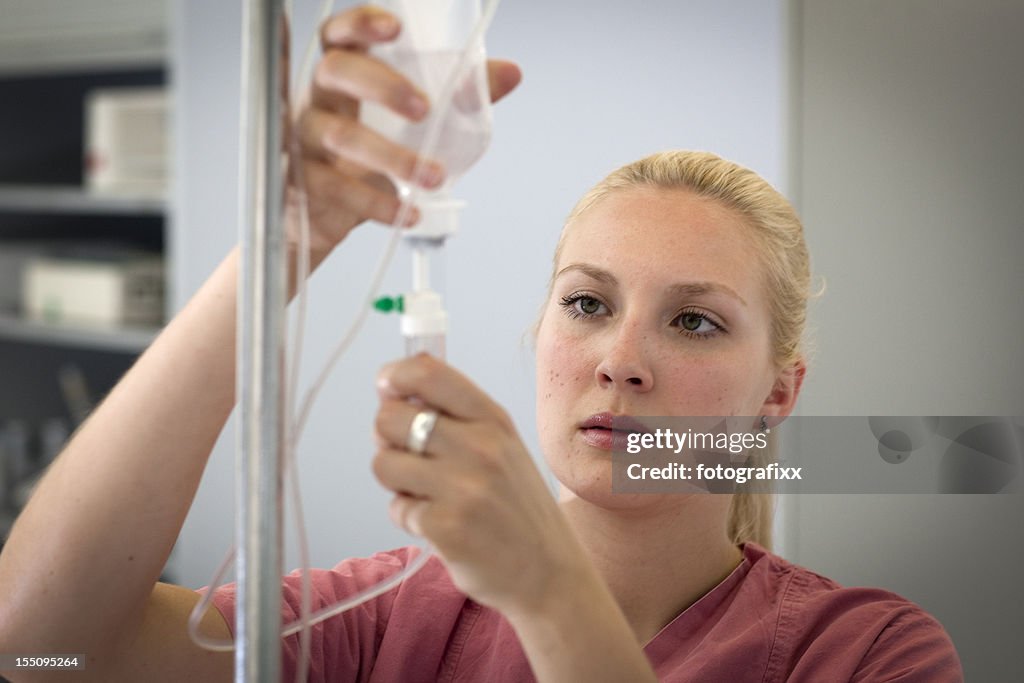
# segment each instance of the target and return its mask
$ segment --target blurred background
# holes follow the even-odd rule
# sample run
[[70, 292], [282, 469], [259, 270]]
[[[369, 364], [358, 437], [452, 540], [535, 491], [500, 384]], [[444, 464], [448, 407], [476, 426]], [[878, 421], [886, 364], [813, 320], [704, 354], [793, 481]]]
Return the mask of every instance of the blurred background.
[[[508, 408], [538, 460], [533, 403], [533, 364], [528, 331], [541, 304], [559, 228], [577, 197], [611, 169], [651, 152], [669, 148], [707, 149], [755, 169], [795, 202], [804, 219], [815, 272], [828, 287], [811, 312], [813, 357], [800, 408], [802, 415], [1024, 415], [1024, 99], [1018, 67], [1024, 63], [1024, 4], [1017, 0], [759, 0], [623, 3], [502, 3], [487, 40], [490, 54], [517, 60], [526, 76], [520, 90], [496, 108], [492, 148], [454, 191], [468, 202], [459, 236], [450, 241], [443, 274], [452, 324], [447, 357]], [[0, 536], [4, 535], [39, 473], [78, 424], [238, 240], [241, 3], [191, 0], [0, 0]], [[871, 495], [781, 497], [776, 551], [846, 585], [879, 585], [907, 596], [940, 618], [956, 643], [970, 681], [1024, 680], [1024, 616], [1019, 567], [1024, 559], [1024, 495]], [[374, 316], [331, 377], [300, 446], [301, 477], [315, 566], [409, 542], [386, 518], [386, 498], [369, 474], [375, 371], [403, 351], [396, 319]], [[308, 386], [355, 312], [387, 233], [367, 224], [314, 277], [302, 375]], [[193, 588], [206, 584], [232, 540], [235, 460], [233, 419], [218, 444], [165, 576]], [[313, 1], [296, 0], [292, 59], [315, 33]], [[408, 256], [400, 251], [384, 287], [386, 294], [407, 289]], [[288, 567], [299, 563], [290, 540]]]

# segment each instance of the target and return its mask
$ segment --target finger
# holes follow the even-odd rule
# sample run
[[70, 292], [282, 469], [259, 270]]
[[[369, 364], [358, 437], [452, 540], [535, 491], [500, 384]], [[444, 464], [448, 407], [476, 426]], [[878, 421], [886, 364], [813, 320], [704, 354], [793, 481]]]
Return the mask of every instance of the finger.
[[423, 538], [423, 518], [430, 502], [402, 494], [398, 494], [394, 497], [389, 505], [389, 516], [396, 525], [411, 534]]
[[[317, 225], [329, 226], [335, 222], [346, 222], [346, 215], [354, 215], [358, 220], [369, 219], [393, 226], [399, 218], [402, 204], [392, 187], [390, 192], [372, 183], [372, 178], [360, 177], [343, 172], [326, 162], [307, 159], [303, 168], [305, 185], [309, 202], [310, 220]], [[411, 226], [419, 220], [420, 214], [418, 209], [410, 207], [403, 225]]]
[[516, 64], [510, 61], [493, 59], [488, 61], [488, 74], [489, 86], [492, 102], [497, 102], [514, 89], [522, 81], [522, 72]]
[[434, 357], [427, 354], [419, 354], [387, 365], [379, 372], [377, 380], [378, 392], [382, 399], [400, 399], [417, 398], [426, 404], [452, 417], [462, 420], [495, 419], [511, 429], [512, 423], [503, 410], [470, 380], [455, 369]]
[[407, 442], [415, 418], [425, 408], [407, 401], [393, 399], [383, 401], [378, 411], [375, 425], [377, 438], [385, 444], [380, 449], [402, 452], [424, 464], [431, 478], [428, 489], [424, 489], [432, 500], [439, 500], [457, 488], [458, 478], [474, 472], [488, 476], [507, 471], [506, 466], [510, 461], [499, 431], [491, 424], [458, 420], [440, 413], [424, 445], [422, 453], [409, 452]]
[[[382, 400], [375, 419], [375, 433], [393, 448], [408, 451], [407, 445], [413, 422], [417, 415], [427, 409], [420, 405], [397, 399]], [[447, 436], [455, 420], [439, 413], [421, 452], [413, 454], [421, 458], [435, 459], [442, 454], [450, 450], [452, 440]]]
[[377, 453], [372, 462], [372, 470], [375, 477], [384, 487], [399, 494], [411, 496], [422, 499], [433, 499], [437, 494], [439, 487], [439, 469], [436, 464], [417, 454], [412, 454], [407, 451], [391, 448], [384, 448]]
[[308, 109], [303, 114], [300, 128], [303, 148], [321, 159], [336, 156], [356, 163], [367, 169], [380, 173], [385, 173], [430, 188], [439, 186], [444, 181], [444, 168], [435, 161], [423, 160], [412, 151], [392, 141], [351, 118], [334, 115], [321, 109]]
[[[389, 447], [409, 452], [408, 441], [414, 419], [422, 412], [431, 410], [420, 404], [415, 404], [401, 399], [387, 399], [382, 401], [375, 417], [375, 434], [385, 441]], [[434, 458], [443, 451], [435, 447], [439, 433], [443, 428], [442, 423], [446, 418], [439, 413], [420, 453], [412, 453], [421, 458]]]
[[389, 66], [372, 56], [348, 50], [329, 50], [317, 65], [313, 78], [313, 105], [326, 108], [339, 109], [350, 114], [350, 100], [369, 101], [378, 103], [414, 121], [420, 121], [430, 108], [427, 96], [409, 80]]
[[372, 43], [392, 40], [399, 34], [400, 22], [395, 16], [380, 8], [367, 5], [350, 9], [332, 16], [322, 23], [320, 30], [321, 47], [325, 50], [333, 48], [366, 48]]

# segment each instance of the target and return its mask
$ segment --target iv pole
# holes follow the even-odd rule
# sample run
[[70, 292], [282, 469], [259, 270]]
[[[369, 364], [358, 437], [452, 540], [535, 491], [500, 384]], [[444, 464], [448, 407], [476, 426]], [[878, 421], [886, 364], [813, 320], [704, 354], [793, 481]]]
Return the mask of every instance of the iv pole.
[[282, 49], [285, 42], [285, 0], [244, 0], [241, 147], [240, 163], [245, 180], [241, 195], [242, 257], [239, 295], [238, 344], [239, 365], [236, 389], [240, 400], [238, 470], [242, 475], [237, 485], [236, 536], [238, 540], [235, 663], [235, 683], [276, 683], [280, 680], [281, 626], [281, 468], [284, 438], [284, 419], [282, 393], [285, 308], [285, 248], [282, 215], [284, 168], [282, 157], [285, 66]]

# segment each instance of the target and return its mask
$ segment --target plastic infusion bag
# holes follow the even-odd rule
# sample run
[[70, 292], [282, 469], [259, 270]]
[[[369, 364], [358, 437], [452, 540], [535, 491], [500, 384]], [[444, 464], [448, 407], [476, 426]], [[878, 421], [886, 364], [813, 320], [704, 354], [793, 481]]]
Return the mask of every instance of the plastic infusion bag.
[[[420, 122], [413, 122], [379, 105], [365, 102], [361, 117], [367, 125], [393, 140], [442, 163], [445, 167], [447, 177], [446, 186], [438, 189], [436, 194], [447, 194], [451, 184], [482, 156], [491, 139], [492, 117], [482, 33], [469, 45], [481, 16], [480, 0], [379, 0], [375, 4], [395, 14], [402, 22], [402, 29], [396, 41], [375, 45], [371, 54], [402, 72], [429, 97], [431, 113]], [[439, 116], [441, 120], [432, 140], [427, 137]], [[408, 193], [408, 188], [393, 178], [403, 195]], [[429, 193], [424, 193], [424, 200], [429, 201]]]

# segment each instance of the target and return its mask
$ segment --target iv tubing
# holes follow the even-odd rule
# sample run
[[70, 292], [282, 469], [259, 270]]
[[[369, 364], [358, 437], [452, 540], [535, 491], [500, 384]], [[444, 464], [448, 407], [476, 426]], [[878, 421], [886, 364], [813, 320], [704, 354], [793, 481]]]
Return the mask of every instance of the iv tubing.
[[[456, 84], [469, 65], [470, 55], [476, 45], [480, 43], [496, 12], [500, 0], [488, 0], [474, 29], [436, 104], [437, 114], [425, 137], [423, 146], [418, 152], [419, 161], [413, 175], [418, 178], [425, 159], [432, 157], [439, 141], [442, 126], [447, 110], [451, 105]], [[333, 605], [319, 610], [309, 623], [314, 624], [341, 613], [378, 596], [417, 571], [425, 564], [431, 553], [428, 546], [404, 569], [375, 586], [367, 589]], [[310, 407], [325, 379], [367, 316], [378, 293], [380, 282], [383, 278], [384, 268], [380, 268], [371, 287], [371, 292], [352, 327], [323, 370], [320, 377], [306, 395], [295, 436], [297, 440], [301, 435]], [[407, 200], [402, 207], [397, 223], [401, 224], [420, 193], [419, 186], [414, 185]], [[386, 251], [386, 259], [390, 259], [401, 233], [396, 229]], [[295, 632], [295, 625], [285, 628], [285, 635]]]
[[[377, 585], [319, 610], [308, 618], [310, 606], [308, 543], [304, 525], [296, 462], [296, 450], [312, 406], [325, 381], [364, 323], [401, 236], [400, 229], [394, 229], [371, 281], [366, 305], [362, 306], [303, 400], [301, 411], [296, 415], [293, 410], [296, 393], [299, 361], [305, 321], [309, 262], [308, 248], [310, 237], [307, 200], [301, 165], [293, 168], [298, 186], [299, 247], [296, 268], [298, 308], [289, 377], [285, 387], [286, 399], [289, 408], [285, 431], [286, 436], [285, 461], [293, 494], [302, 563], [300, 619], [283, 628], [281, 638], [301, 631], [300, 644], [301, 657], [296, 679], [301, 679], [308, 663], [309, 627], [383, 594], [420, 569], [432, 554], [428, 545], [403, 569]], [[459, 75], [465, 71], [470, 54], [492, 21], [501, 0], [489, 0], [437, 104], [437, 114], [420, 150], [414, 177], [418, 176], [425, 159], [431, 157], [439, 140], [441, 127]], [[204, 648], [220, 651], [232, 650], [234, 641], [210, 639], [199, 633], [199, 624], [234, 554], [233, 547], [216, 572], [210, 586], [190, 615], [189, 632], [192, 639]], [[404, 224], [421, 191], [418, 186], [413, 186], [409, 196], [403, 202], [395, 222], [399, 225]], [[308, 44], [299, 83], [308, 83], [316, 36]], [[333, 0], [323, 0], [318, 25], [323, 23], [332, 11]], [[425, 262], [417, 274], [417, 283], [425, 278]], [[294, 160], [298, 155], [294, 143], [291, 152]]]
[[416, 245], [413, 250], [412, 256], [413, 276], [413, 291], [422, 291], [429, 288], [429, 258], [426, 252], [426, 248], [421, 245]]

